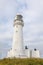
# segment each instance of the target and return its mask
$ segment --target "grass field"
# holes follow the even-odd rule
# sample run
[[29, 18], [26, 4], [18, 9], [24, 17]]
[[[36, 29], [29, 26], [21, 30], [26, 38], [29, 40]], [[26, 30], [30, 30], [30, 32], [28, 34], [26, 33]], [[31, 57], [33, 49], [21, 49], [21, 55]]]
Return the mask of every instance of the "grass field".
[[17, 60], [16, 58], [11, 59], [7, 58], [9, 59], [3, 58], [5, 59], [0, 59], [0, 65], [43, 65], [43, 59], [37, 59], [33, 58], [27, 59], [29, 58], [21, 59], [18, 58]]

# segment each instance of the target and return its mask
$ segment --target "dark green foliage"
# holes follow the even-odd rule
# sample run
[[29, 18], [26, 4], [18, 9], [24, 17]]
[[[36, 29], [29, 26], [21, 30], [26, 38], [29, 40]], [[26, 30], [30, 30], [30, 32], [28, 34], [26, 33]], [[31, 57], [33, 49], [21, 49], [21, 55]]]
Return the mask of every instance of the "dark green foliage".
[[6, 59], [7, 58], [1, 60], [0, 58], [0, 65], [43, 65], [43, 59], [40, 59], [30, 58], [31, 59], [27, 58], [22, 59], [18, 58], [14, 58], [12, 59], [8, 58]]

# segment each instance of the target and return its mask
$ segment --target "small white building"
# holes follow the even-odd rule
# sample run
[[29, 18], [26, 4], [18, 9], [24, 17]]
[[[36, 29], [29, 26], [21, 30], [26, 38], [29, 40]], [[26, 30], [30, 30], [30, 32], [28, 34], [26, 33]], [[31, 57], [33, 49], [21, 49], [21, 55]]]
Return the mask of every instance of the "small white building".
[[40, 58], [40, 54], [39, 50], [35, 49], [33, 50], [32, 51], [32, 55], [31, 53], [32, 57], [33, 58]]
[[7, 58], [10, 57], [10, 58], [14, 57], [19, 58], [31, 58], [29, 57], [39, 58], [40, 56], [39, 50], [31, 50], [27, 48], [27, 45], [25, 49], [24, 48], [23, 35], [23, 28], [24, 24], [23, 17], [22, 15], [16, 15], [14, 22], [14, 26], [13, 24], [14, 28], [13, 40], [12, 47], [12, 48], [9, 52], [8, 50]]
[[27, 58], [30, 58], [30, 50], [29, 49], [25, 49], [25, 54]]

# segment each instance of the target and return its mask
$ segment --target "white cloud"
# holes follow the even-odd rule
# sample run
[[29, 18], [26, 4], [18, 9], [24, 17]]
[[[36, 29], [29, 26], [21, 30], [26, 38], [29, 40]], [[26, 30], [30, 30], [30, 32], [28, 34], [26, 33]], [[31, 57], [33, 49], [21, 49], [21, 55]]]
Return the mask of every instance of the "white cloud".
[[13, 17], [13, 16], [16, 12], [17, 6], [18, 6], [16, 2], [17, 1], [11, 0], [0, 0], [0, 16], [1, 14], [0, 18], [4, 17], [9, 18], [9, 17]]

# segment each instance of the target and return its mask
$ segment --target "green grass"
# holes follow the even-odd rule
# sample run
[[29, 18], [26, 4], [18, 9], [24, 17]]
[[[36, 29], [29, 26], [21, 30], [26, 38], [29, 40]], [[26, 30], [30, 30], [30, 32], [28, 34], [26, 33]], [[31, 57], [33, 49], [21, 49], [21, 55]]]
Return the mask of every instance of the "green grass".
[[43, 59], [37, 59], [33, 58], [27, 59], [29, 58], [21, 59], [18, 58], [17, 60], [16, 58], [11, 59], [7, 58], [9, 59], [4, 58], [6, 59], [0, 59], [0, 65], [43, 65]]

